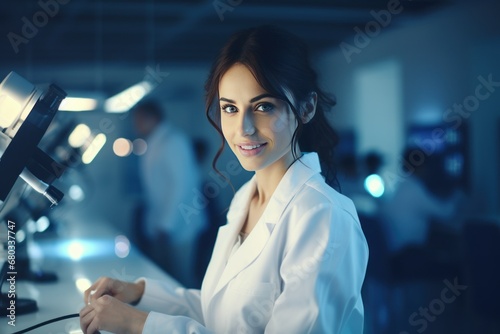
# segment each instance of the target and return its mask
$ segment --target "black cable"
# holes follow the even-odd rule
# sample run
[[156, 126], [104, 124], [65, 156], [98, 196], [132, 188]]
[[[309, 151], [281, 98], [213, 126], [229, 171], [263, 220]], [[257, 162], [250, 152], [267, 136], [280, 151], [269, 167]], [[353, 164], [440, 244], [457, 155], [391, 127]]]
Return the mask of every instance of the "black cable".
[[51, 323], [56, 322], [75, 317], [79, 317], [79, 314], [77, 313], [73, 314], [71, 314], [55, 318], [48, 320], [38, 324], [19, 331], [12, 333], [13, 334], [22, 334], [33, 330]]

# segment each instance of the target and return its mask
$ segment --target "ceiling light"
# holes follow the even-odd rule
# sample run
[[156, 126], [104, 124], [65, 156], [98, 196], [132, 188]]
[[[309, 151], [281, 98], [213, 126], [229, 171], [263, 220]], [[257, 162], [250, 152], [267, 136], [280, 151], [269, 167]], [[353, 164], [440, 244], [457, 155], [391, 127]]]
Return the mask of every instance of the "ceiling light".
[[71, 111], [76, 112], [83, 111], [87, 111], [96, 109], [98, 102], [97, 100], [92, 98], [70, 97], [66, 97], [61, 103], [59, 110], [64, 111]]
[[104, 145], [106, 141], [106, 137], [104, 134], [100, 133], [93, 139], [91, 143], [83, 154], [82, 157], [82, 162], [86, 164], [90, 164], [101, 149]]
[[121, 113], [126, 112], [132, 108], [138, 102], [153, 90], [154, 86], [150, 82], [146, 81], [142, 81], [109, 98], [105, 100], [104, 105], [104, 111], [111, 113]]

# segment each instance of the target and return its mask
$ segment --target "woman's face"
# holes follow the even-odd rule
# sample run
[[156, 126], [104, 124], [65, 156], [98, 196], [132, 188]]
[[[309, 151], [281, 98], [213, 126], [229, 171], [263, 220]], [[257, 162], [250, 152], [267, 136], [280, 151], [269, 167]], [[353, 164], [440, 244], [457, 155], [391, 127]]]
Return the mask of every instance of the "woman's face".
[[272, 96], [260, 86], [248, 68], [241, 64], [234, 64], [222, 77], [219, 86], [219, 100], [222, 132], [229, 146], [245, 169], [251, 171], [257, 171], [269, 168], [281, 168], [285, 171], [293, 161], [291, 146], [292, 137], [297, 125], [294, 114], [290, 111], [287, 103]]

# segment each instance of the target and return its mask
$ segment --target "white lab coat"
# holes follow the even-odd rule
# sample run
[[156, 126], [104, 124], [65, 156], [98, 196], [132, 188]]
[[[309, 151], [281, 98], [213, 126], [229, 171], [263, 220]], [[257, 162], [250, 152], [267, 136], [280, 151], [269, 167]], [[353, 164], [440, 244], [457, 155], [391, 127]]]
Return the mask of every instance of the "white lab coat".
[[271, 198], [261, 218], [243, 244], [237, 249], [238, 234], [247, 214], [249, 201], [256, 187], [255, 176], [236, 193], [227, 215], [228, 224], [220, 228], [212, 257], [203, 282], [201, 290], [189, 290], [163, 282], [146, 279], [145, 292], [139, 304], [140, 308], [150, 310], [143, 333], [352, 333], [362, 334], [363, 329], [363, 307], [361, 291], [368, 258], [368, 248], [354, 207], [351, 201], [328, 186], [320, 175], [319, 161], [316, 153], [306, 154], [288, 169]]

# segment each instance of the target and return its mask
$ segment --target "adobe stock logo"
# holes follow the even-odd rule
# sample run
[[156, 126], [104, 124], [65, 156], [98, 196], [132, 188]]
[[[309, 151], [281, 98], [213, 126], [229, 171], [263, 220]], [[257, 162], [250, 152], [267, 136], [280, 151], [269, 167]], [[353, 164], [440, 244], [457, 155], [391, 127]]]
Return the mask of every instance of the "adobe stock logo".
[[242, 0], [224, 0], [226, 1], [218, 0], [214, 0], [213, 3], [212, 3], [216, 12], [219, 17], [220, 21], [223, 22], [224, 20], [224, 13], [228, 11], [231, 12], [244, 1]]
[[[339, 46], [348, 64], [351, 63], [353, 54], [358, 54], [371, 43], [372, 39], [376, 37], [381, 33], [382, 29], [390, 25], [393, 16], [400, 14], [404, 8], [400, 0], [389, 0], [387, 4], [387, 9], [383, 9], [378, 11], [372, 10], [369, 12], [373, 19], [365, 24], [364, 29], [362, 29], [358, 26], [354, 27], [355, 35], [353, 39], [353, 45], [346, 42], [341, 42]], [[413, 0], [406, 0], [409, 1]]]
[[41, 9], [33, 14], [33, 15], [30, 21], [25, 15], [21, 19], [22, 24], [20, 33], [10, 32], [6, 35], [16, 55], [19, 51], [19, 46], [22, 44], [27, 44], [38, 34], [39, 30], [47, 25], [50, 19], [54, 17], [59, 13], [60, 5], [64, 5], [70, 2], [70, 0], [39, 0], [38, 5]]

